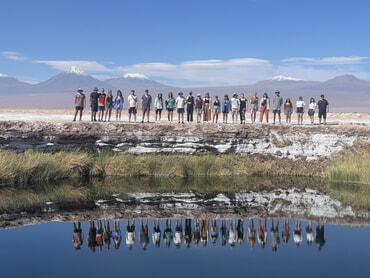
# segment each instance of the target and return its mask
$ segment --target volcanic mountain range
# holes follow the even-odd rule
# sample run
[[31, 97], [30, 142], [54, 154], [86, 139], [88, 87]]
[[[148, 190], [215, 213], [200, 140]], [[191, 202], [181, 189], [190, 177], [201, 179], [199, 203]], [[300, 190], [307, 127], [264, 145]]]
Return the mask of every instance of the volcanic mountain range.
[[302, 96], [307, 105], [311, 97], [318, 100], [321, 94], [324, 94], [330, 105], [330, 110], [338, 112], [369, 112], [370, 100], [370, 82], [359, 79], [352, 75], [347, 75], [339, 76], [324, 82], [312, 81], [306, 81], [279, 76], [250, 85], [186, 88], [168, 86], [147, 78], [141, 75], [126, 75], [123, 77], [113, 78], [102, 81], [96, 79], [89, 75], [84, 74], [75, 69], [71, 69], [60, 73], [43, 82], [36, 84], [29, 84], [8, 76], [0, 75], [0, 95], [2, 99], [1, 104], [2, 107], [18, 107], [63, 108], [74, 107], [74, 95], [78, 88], [83, 88], [86, 95], [88, 96], [94, 87], [112, 89], [115, 95], [116, 90], [120, 89], [126, 98], [131, 89], [135, 89], [139, 98], [142, 96], [147, 88], [154, 98], [160, 92], [166, 97], [168, 92], [172, 91], [175, 96], [181, 91], [186, 95], [191, 91], [195, 94], [199, 93], [203, 96], [208, 91], [212, 97], [217, 95], [222, 99], [225, 94], [231, 95], [234, 92], [239, 93], [244, 93], [248, 99], [256, 91], [260, 97], [266, 91], [272, 99], [275, 91], [279, 90], [283, 99], [290, 97], [294, 104], [300, 95]]

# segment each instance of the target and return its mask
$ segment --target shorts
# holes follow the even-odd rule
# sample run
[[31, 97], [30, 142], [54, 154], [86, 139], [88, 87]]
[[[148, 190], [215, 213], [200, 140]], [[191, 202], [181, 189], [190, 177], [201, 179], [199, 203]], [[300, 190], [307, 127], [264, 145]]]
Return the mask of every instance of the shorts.
[[297, 113], [303, 113], [303, 107], [297, 107]]
[[155, 112], [157, 114], [161, 114], [161, 113], [163, 109], [156, 109]]
[[276, 114], [280, 115], [281, 111], [281, 110], [274, 109], [273, 112], [273, 114]]
[[177, 108], [177, 113], [181, 114], [184, 113], [184, 108]]
[[326, 119], [326, 113], [327, 115], [326, 110], [319, 110], [318, 116], [320, 117], [318, 118], [322, 118]]
[[289, 115], [292, 114], [292, 109], [285, 109], [285, 114]]
[[105, 111], [105, 106], [98, 106], [98, 110], [101, 111]]
[[220, 106], [214, 106], [214, 111], [220, 111]]
[[172, 112], [174, 109], [175, 108], [167, 108], [167, 111]]
[[85, 108], [82, 106], [76, 106], [75, 110], [77, 111], [81, 111]]
[[91, 106], [91, 111], [93, 112], [97, 112], [98, 110], [98, 104], [96, 103], [92, 103]]
[[150, 107], [142, 107], [143, 114], [148, 113], [148, 115], [150, 111]]
[[233, 108], [232, 111], [232, 116], [236, 116], [238, 113], [238, 109], [237, 108]]
[[137, 111], [136, 107], [130, 107], [128, 112], [130, 113], [128, 114], [136, 114], [137, 112]]
[[202, 114], [202, 110], [203, 109], [199, 108], [194, 109], [196, 110], [196, 114]]
[[314, 110], [313, 109], [309, 109], [308, 112], [309, 117], [310, 116], [314, 116]]
[[252, 104], [252, 109], [253, 111], [257, 111], [258, 109], [258, 104]]

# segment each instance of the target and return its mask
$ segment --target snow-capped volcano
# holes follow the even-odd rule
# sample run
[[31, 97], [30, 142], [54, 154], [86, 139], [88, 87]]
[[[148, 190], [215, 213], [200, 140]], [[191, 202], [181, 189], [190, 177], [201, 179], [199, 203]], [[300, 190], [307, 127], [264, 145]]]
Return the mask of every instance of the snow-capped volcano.
[[149, 80], [149, 78], [143, 74], [137, 73], [128, 73], [126, 74], [125, 75], [124, 73], [123, 78], [131, 78], [142, 79]]
[[79, 75], [86, 75], [86, 73], [84, 72], [76, 66], [72, 66], [68, 69], [64, 71], [67, 73]]
[[277, 81], [302, 81], [302, 79], [295, 78], [291, 77], [283, 76], [284, 75], [280, 75], [278, 76], [274, 76], [272, 79], [272, 80]]

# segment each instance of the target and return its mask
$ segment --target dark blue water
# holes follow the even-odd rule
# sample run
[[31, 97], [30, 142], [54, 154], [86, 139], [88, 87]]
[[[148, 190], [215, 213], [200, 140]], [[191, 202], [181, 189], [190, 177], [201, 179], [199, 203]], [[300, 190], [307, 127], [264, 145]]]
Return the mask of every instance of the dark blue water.
[[[167, 232], [167, 237], [172, 240], [167, 245], [163, 236], [167, 220], [160, 220], [161, 238], [159, 247], [152, 242], [153, 219], [148, 219], [149, 243], [144, 250], [140, 241], [140, 219], [134, 221], [136, 238], [135, 242], [130, 249], [126, 243], [126, 230], [127, 220], [119, 220], [122, 239], [117, 247], [111, 237], [109, 245], [89, 247], [86, 239], [89, 233], [89, 222], [81, 222], [81, 228], [84, 234], [83, 243], [77, 251], [72, 241], [74, 229], [72, 223], [53, 222], [44, 224], [10, 229], [0, 230], [0, 278], [13, 277], [177, 277], [315, 277], [370, 277], [370, 227], [350, 227], [325, 224], [319, 234], [325, 234], [325, 242], [321, 241], [321, 248], [318, 248], [317, 235], [311, 244], [307, 243], [306, 221], [301, 221], [301, 238], [295, 230], [296, 219], [289, 219], [290, 235], [286, 244], [283, 240], [284, 219], [278, 219], [278, 233], [280, 242], [274, 251], [272, 245], [274, 241], [271, 233], [272, 219], [267, 219], [267, 240], [263, 249], [257, 239], [252, 247], [248, 240], [248, 227], [251, 219], [243, 219], [239, 226], [244, 228], [245, 238], [233, 246], [231, 220], [226, 220], [226, 242], [223, 242], [220, 228], [221, 220], [216, 220], [218, 238], [212, 243], [210, 229], [213, 221], [209, 220], [207, 242], [200, 240], [197, 246], [193, 239], [187, 248], [183, 238], [178, 247]], [[176, 230], [176, 219], [172, 219], [170, 225], [174, 238]], [[318, 223], [312, 222], [313, 237], [317, 232]], [[253, 223], [258, 237], [258, 221], [254, 218]], [[114, 221], [109, 220], [110, 230], [114, 230]], [[199, 228], [206, 227], [206, 222], [200, 221]], [[183, 233], [185, 229], [185, 218], [181, 221]], [[195, 225], [195, 220], [191, 220], [193, 230]], [[94, 221], [95, 226], [100, 222]], [[236, 218], [235, 228], [238, 222]], [[197, 229], [194, 236], [197, 237]], [[297, 246], [295, 239], [299, 242]]]

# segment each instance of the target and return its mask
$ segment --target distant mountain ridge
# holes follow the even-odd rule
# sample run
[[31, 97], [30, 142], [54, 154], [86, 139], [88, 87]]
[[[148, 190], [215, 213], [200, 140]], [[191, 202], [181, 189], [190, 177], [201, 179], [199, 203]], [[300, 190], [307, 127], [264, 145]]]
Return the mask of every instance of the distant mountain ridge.
[[[217, 95], [222, 98], [225, 93], [230, 95], [234, 92], [243, 93], [249, 98], [254, 91], [258, 92], [260, 97], [266, 91], [272, 98], [275, 91], [279, 90], [284, 98], [289, 97], [294, 101], [302, 95], [307, 105], [311, 97], [318, 99], [321, 94], [324, 94], [329, 101], [331, 108], [338, 111], [359, 112], [370, 112], [370, 81], [361, 80], [352, 75], [347, 75], [339, 76], [324, 82], [314, 81], [308, 81], [282, 76], [278, 76], [271, 79], [257, 82], [251, 85], [225, 86], [185, 88], [175, 87], [169, 86], [147, 78], [145, 76], [137, 74], [129, 74], [122, 77], [112, 78], [102, 81], [84, 73], [77, 68], [73, 68], [58, 74], [45, 81], [35, 84], [29, 84], [8, 76], [0, 75], [0, 94], [2, 98], [1, 106], [6, 107], [52, 107], [59, 108], [74, 107], [73, 97], [78, 88], [83, 88], [87, 95], [92, 91], [94, 87], [112, 89], [114, 94], [119, 88], [126, 98], [131, 89], [135, 89], [139, 98], [147, 88], [153, 96], [161, 92], [165, 97], [170, 90], [176, 95], [180, 90], [186, 94], [190, 91], [204, 95], [204, 93], [209, 92], [212, 98]], [[32, 101], [36, 95], [38, 98], [38, 102]]]

